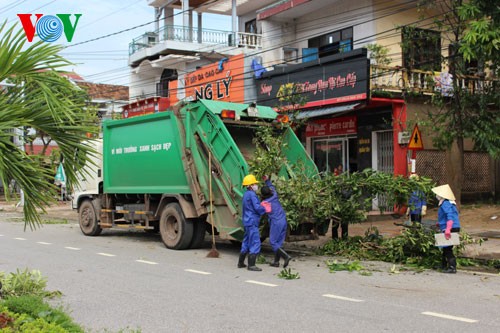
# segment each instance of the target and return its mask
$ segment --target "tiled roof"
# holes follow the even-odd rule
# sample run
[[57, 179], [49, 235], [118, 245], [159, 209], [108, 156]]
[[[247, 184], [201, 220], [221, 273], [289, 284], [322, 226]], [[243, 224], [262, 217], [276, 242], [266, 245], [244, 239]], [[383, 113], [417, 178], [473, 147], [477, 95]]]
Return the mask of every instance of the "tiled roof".
[[75, 82], [78, 86], [88, 91], [89, 96], [93, 99], [118, 100], [129, 101], [129, 87], [127, 86], [117, 85], [103, 84], [87, 82]]

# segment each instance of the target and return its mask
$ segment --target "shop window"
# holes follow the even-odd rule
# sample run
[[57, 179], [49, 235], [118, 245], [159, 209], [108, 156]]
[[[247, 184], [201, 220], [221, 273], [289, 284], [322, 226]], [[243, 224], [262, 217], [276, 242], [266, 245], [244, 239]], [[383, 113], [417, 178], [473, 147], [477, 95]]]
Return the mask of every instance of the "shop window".
[[441, 41], [440, 32], [436, 31], [411, 27], [404, 27], [402, 33], [403, 66], [408, 69], [415, 69], [429, 71], [441, 71]]
[[318, 48], [318, 53], [320, 58], [331, 55], [351, 51], [353, 48], [353, 26], [348, 28], [342, 29], [313, 38], [308, 40], [308, 48]]
[[312, 150], [313, 148], [313, 159], [320, 172], [330, 172], [338, 174], [340, 170], [345, 171], [349, 170], [351, 166], [349, 162], [349, 140], [345, 138], [331, 138], [327, 139], [317, 139], [313, 141]]

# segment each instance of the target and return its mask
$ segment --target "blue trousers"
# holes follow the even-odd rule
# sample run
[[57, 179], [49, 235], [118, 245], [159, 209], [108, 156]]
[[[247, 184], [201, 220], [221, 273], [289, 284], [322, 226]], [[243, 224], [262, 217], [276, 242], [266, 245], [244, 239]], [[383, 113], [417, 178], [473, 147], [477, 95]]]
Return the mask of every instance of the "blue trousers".
[[249, 227], [244, 227], [244, 236], [240, 252], [244, 254], [248, 253], [251, 254], [256, 254], [260, 253], [261, 247], [261, 245], [259, 229], [257, 226], [251, 226]]
[[287, 229], [287, 225], [286, 221], [284, 222], [278, 223], [272, 222], [270, 228], [270, 244], [272, 247], [273, 252], [277, 252], [280, 247], [282, 247], [284, 241], [286, 236]]

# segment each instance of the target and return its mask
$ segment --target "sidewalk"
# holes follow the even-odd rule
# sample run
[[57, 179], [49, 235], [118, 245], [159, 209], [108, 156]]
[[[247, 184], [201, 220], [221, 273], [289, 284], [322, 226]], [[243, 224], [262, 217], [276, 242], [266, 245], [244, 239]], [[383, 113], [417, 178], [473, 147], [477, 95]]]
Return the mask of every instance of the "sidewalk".
[[[465, 252], [465, 256], [478, 259], [496, 259], [500, 260], [500, 205], [484, 205], [480, 206], [463, 207], [460, 214], [461, 228], [475, 238], [483, 238], [484, 240], [481, 246], [477, 245], [469, 246]], [[349, 225], [349, 236], [363, 236], [368, 228], [374, 226], [378, 229], [380, 234], [385, 237], [393, 237], [400, 234], [404, 227], [395, 225], [394, 223], [403, 223], [403, 218], [395, 219], [391, 215], [370, 217], [375, 220], [356, 224]], [[61, 202], [46, 209], [47, 213], [43, 215], [45, 219], [65, 219], [73, 223], [78, 223], [78, 215], [76, 211], [72, 210], [70, 202]], [[299, 242], [308, 247], [320, 246], [330, 240], [331, 234], [330, 228], [325, 236], [320, 236], [320, 240], [308, 241]], [[8, 203], [4, 201], [0, 201], [0, 211], [17, 212], [22, 213], [22, 208], [15, 208], [15, 203]], [[437, 209], [429, 209], [429, 213], [424, 219], [437, 220]]]

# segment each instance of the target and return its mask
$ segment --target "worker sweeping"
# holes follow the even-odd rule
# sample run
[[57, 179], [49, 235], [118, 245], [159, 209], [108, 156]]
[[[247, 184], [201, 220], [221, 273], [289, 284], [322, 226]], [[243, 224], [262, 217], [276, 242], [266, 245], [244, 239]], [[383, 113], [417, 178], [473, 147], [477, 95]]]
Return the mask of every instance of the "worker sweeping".
[[291, 260], [291, 256], [282, 248], [286, 235], [287, 229], [287, 225], [286, 214], [280, 203], [277, 192], [270, 179], [266, 176], [263, 177], [266, 185], [261, 188], [261, 194], [263, 198], [263, 202], [268, 202], [271, 206], [271, 210], [268, 214], [270, 226], [270, 244], [275, 255], [274, 262], [269, 265], [275, 267], [280, 267], [279, 261], [281, 256], [284, 260], [283, 267], [286, 268]]
[[[439, 228], [445, 235], [445, 239], [450, 239], [452, 232], [460, 232], [460, 227], [459, 216], [455, 201], [455, 197], [449, 185], [444, 185], [432, 188], [432, 192], [436, 193], [436, 198], [439, 202], [438, 204], [439, 208], [438, 213], [438, 224]], [[442, 265], [443, 273], [456, 273], [456, 259], [453, 252], [453, 246], [445, 246], [441, 249], [443, 250], [442, 259]]]
[[255, 176], [251, 174], [244, 177], [242, 184], [247, 189], [243, 196], [242, 205], [242, 221], [244, 228], [244, 236], [239, 257], [238, 268], [242, 268], [247, 267], [244, 262], [247, 254], [249, 255], [248, 260], [248, 270], [253, 271], [259, 271], [263, 270], [255, 265], [258, 254], [260, 253], [261, 245], [259, 229], [260, 218], [263, 214], [271, 212], [271, 205], [265, 202], [261, 203], [257, 195], [258, 187], [258, 182]]

